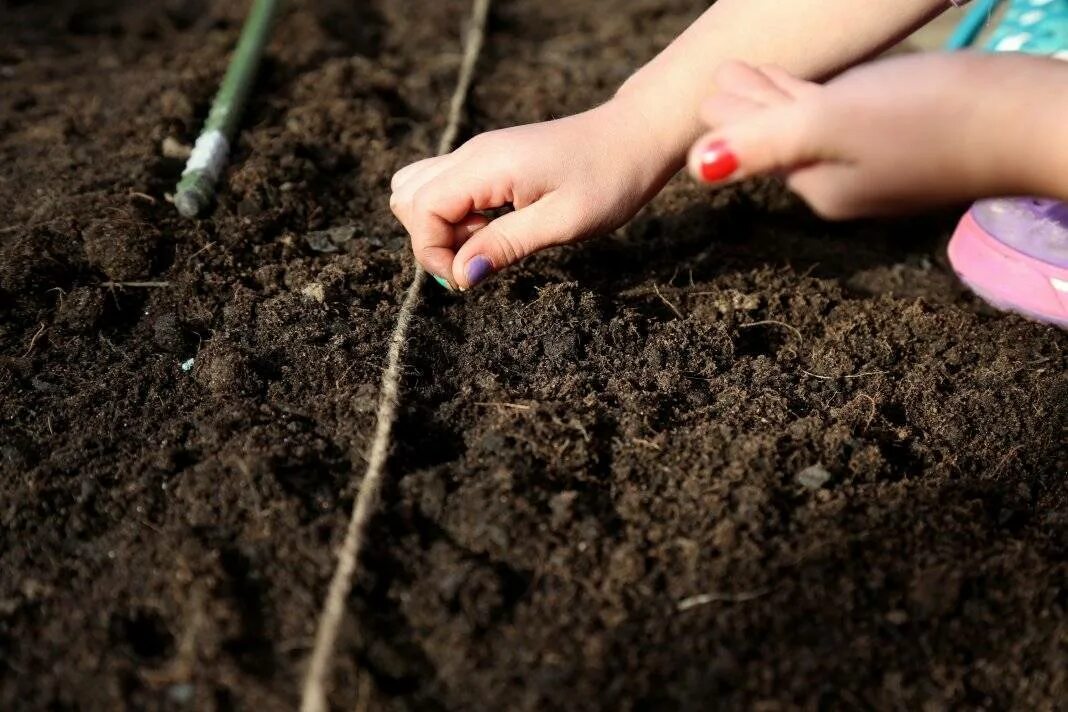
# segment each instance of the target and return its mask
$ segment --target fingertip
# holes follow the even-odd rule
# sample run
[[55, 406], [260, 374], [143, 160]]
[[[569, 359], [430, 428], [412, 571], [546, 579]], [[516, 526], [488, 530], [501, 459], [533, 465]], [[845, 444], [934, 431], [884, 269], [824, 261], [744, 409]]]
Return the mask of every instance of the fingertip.
[[765, 109], [748, 119], [732, 124], [725, 129], [706, 134], [692, 148], [688, 157], [688, 167], [692, 175], [706, 183], [717, 183], [729, 180], [735, 181], [759, 175], [788, 173], [800, 167], [822, 159], [826, 128], [812, 129], [819, 124], [818, 114], [814, 114], [804, 101], [778, 107]]
[[691, 176], [703, 183], [710, 184], [721, 183], [736, 177], [739, 167], [739, 159], [729, 140], [721, 132], [710, 132], [697, 141], [692, 147], [688, 156], [687, 166]]
[[456, 286], [457, 282], [453, 275], [452, 266], [456, 254], [450, 249], [438, 247], [430, 247], [416, 248], [413, 244], [413, 254], [418, 263], [438, 282], [445, 282], [452, 286]]
[[455, 283], [460, 291], [464, 291], [483, 281], [499, 269], [493, 258], [486, 254], [491, 251], [488, 245], [480, 244], [473, 239], [459, 249], [453, 259], [450, 269]]
[[412, 163], [405, 166], [396, 171], [391, 178], [390, 187], [391, 191], [396, 193], [406, 178], [411, 172], [416, 163]]
[[454, 267], [458, 250], [471, 238], [489, 223], [489, 219], [482, 215], [475, 213], [451, 226], [453, 237], [452, 247], [434, 246], [416, 243], [421, 242], [413, 238], [413, 252], [417, 260], [438, 283], [451, 290], [460, 288], [460, 282], [457, 278], [458, 272]]
[[483, 282], [497, 270], [491, 258], [482, 254], [476, 254], [465, 262], [459, 272], [453, 269], [461, 291], [471, 288]]
[[452, 265], [452, 272], [456, 283], [463, 289], [467, 289], [489, 277], [516, 264], [526, 257], [549, 247], [575, 241], [589, 236], [592, 231], [586, 219], [589, 212], [589, 203], [556, 193], [550, 193], [525, 206], [496, 218], [470, 238], [457, 252]]
[[392, 191], [396, 192], [412, 177], [440, 161], [442, 157], [438, 156], [433, 156], [415, 161], [401, 168], [393, 174], [390, 185]]
[[471, 236], [457, 251], [452, 267], [453, 276], [461, 289], [467, 289], [483, 281], [493, 274], [501, 271], [517, 263], [525, 257], [552, 245], [576, 239], [568, 216], [573, 216], [577, 208], [546, 197], [530, 205], [497, 218]]
[[440, 286], [446, 290], [450, 292], [456, 291], [456, 287], [455, 287], [447, 280], [435, 274], [430, 274], [431, 278]]
[[502, 247], [502, 238], [493, 227], [475, 231], [456, 252], [451, 268], [456, 283], [462, 292], [484, 281], [492, 274], [505, 268], [514, 261], [504, 253], [508, 251]]

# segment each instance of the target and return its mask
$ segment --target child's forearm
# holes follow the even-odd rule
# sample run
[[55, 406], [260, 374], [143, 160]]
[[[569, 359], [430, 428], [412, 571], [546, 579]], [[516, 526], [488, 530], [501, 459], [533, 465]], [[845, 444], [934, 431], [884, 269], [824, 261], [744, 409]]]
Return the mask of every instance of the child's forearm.
[[960, 100], [967, 108], [959, 130], [968, 162], [966, 175], [977, 176], [978, 191], [985, 195], [1036, 195], [1068, 201], [1068, 133], [1065, 129], [1065, 118], [1068, 114], [1068, 62], [1048, 58], [1017, 55], [976, 55], [971, 58], [972, 70], [967, 82], [961, 82], [960, 90], [964, 95]]
[[713, 91], [711, 76], [722, 63], [735, 59], [754, 64], [775, 64], [803, 78], [815, 79], [829, 76], [887, 47], [949, 6], [948, 0], [719, 0], [661, 53], [631, 77], [619, 90], [617, 98], [630, 104], [649, 121], [664, 150], [681, 168], [687, 147], [704, 131], [697, 112], [701, 101]]

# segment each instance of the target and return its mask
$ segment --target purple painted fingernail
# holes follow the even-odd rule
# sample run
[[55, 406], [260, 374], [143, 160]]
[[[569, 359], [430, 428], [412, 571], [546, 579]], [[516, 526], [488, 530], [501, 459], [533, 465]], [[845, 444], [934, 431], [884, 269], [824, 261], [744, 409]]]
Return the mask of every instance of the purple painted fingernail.
[[467, 262], [465, 268], [465, 275], [471, 287], [482, 281], [493, 272], [493, 266], [489, 259], [484, 256], [478, 255]]

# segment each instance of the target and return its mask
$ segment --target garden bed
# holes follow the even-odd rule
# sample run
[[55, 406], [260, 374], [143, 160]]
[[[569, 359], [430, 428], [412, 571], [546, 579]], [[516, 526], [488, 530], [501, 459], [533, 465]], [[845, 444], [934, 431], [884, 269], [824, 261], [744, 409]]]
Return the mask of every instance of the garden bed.
[[[830, 226], [815, 219], [773, 183], [710, 194], [680, 177], [626, 228], [607, 238], [538, 256], [461, 297], [427, 284], [405, 350], [401, 401], [387, 480], [339, 636], [331, 702], [342, 709], [525, 709], [937, 707], [1052, 709], [1068, 695], [1068, 489], [1065, 484], [1068, 335], [987, 309], [958, 286], [942, 257], [954, 215]], [[388, 177], [408, 160], [432, 153], [454, 82], [468, 2], [290, 2], [277, 28], [213, 215], [184, 221], [165, 200], [183, 167], [178, 148], [194, 139], [248, 6], [242, 1], [70, 2], [0, 7], [0, 233], [0, 708], [293, 709], [322, 603], [365, 462], [388, 340], [412, 269], [406, 238], [388, 210]], [[496, 6], [468, 107], [465, 133], [568, 114], [599, 101], [701, 11], [703, 2], [586, 0], [564, 4], [517, 0]]]

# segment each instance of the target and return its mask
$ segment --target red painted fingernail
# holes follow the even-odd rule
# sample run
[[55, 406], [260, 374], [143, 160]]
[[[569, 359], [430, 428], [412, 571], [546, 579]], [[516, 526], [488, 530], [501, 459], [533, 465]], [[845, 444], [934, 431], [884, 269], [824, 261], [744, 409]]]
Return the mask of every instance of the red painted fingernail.
[[726, 179], [736, 171], [739, 165], [737, 157], [724, 140], [716, 140], [709, 143], [700, 154], [700, 173], [703, 180], [707, 182], [717, 182]]

